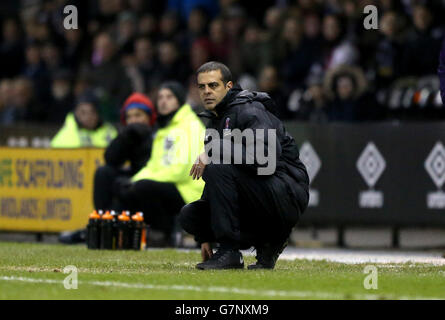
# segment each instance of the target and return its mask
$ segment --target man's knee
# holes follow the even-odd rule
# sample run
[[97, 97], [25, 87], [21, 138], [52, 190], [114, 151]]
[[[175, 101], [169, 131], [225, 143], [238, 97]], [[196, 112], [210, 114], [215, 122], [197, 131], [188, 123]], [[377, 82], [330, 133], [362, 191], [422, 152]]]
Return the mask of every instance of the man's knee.
[[233, 165], [229, 164], [208, 164], [205, 169], [203, 175], [203, 179], [207, 182], [208, 180], [212, 180], [212, 179], [224, 176], [233, 175], [235, 171], [235, 167]]
[[99, 167], [95, 172], [95, 178], [98, 179], [102, 179], [115, 176], [116, 172], [116, 169], [108, 165], [106, 165]]
[[[187, 232], [191, 234], [195, 234], [197, 229], [199, 228], [199, 224], [202, 216], [205, 212], [207, 205], [204, 200], [197, 200], [199, 201], [192, 202], [184, 206], [181, 210], [179, 214], [178, 219], [180, 226]], [[206, 213], [210, 215], [210, 212]]]

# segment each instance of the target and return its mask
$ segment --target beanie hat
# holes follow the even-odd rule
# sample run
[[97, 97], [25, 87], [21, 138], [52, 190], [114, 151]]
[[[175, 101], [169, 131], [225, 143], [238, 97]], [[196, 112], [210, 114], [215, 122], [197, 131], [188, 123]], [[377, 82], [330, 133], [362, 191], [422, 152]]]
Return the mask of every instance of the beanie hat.
[[84, 92], [77, 98], [76, 105], [78, 105], [82, 103], [85, 103], [92, 104], [97, 112], [99, 112], [99, 99], [95, 93], [91, 90], [88, 90]]
[[136, 108], [141, 110], [147, 113], [150, 117], [150, 125], [152, 126], [155, 124], [157, 116], [155, 108], [152, 102], [146, 95], [139, 93], [134, 93], [128, 97], [125, 102], [121, 110], [121, 123], [125, 125], [126, 123], [126, 112], [131, 109]]
[[162, 83], [159, 89], [160, 90], [165, 88], [171, 90], [172, 92], [176, 97], [179, 103], [179, 107], [180, 107], [185, 103], [186, 99], [186, 92], [184, 88], [179, 82], [173, 81], [170, 81]]

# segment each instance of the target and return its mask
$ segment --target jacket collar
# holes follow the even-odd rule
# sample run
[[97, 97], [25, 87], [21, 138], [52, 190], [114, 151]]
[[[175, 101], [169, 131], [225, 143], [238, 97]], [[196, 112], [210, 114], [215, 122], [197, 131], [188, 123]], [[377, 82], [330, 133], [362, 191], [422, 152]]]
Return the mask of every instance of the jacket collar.
[[233, 88], [229, 90], [223, 99], [215, 106], [215, 110], [219, 118], [223, 113], [224, 113], [242, 90], [242, 89], [238, 84], [233, 87]]
[[175, 113], [171, 120], [165, 125], [168, 126], [172, 124], [176, 124], [183, 121], [188, 115], [193, 114], [193, 111], [191, 107], [187, 102], [186, 104], [182, 105]]

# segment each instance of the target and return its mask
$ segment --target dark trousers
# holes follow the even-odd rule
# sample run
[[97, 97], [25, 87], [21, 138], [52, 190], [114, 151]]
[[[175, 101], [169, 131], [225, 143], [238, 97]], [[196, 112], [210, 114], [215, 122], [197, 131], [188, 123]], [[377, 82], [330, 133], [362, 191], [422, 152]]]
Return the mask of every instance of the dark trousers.
[[193, 235], [198, 242], [216, 242], [233, 247], [248, 248], [266, 243], [277, 244], [285, 241], [307, 206], [308, 200], [307, 185], [299, 185], [284, 173], [278, 172], [270, 176], [258, 176], [233, 165], [225, 164], [217, 165], [211, 164], [206, 166], [203, 176], [205, 183], [205, 188], [201, 199], [189, 204], [182, 208], [179, 220], [184, 230]]
[[155, 229], [162, 231], [168, 236], [173, 231], [175, 224], [175, 219], [180, 210], [185, 204], [174, 183], [167, 183], [148, 180], [141, 180], [134, 183], [130, 182], [130, 174], [106, 165], [96, 170], [94, 181], [94, 203], [96, 209], [121, 211], [128, 210], [134, 213], [140, 211], [144, 213], [145, 222]]
[[131, 175], [130, 172], [118, 169], [108, 165], [105, 165], [98, 168], [95, 173], [94, 180], [93, 195], [94, 205], [97, 210], [113, 210], [120, 211], [125, 209], [120, 200], [120, 195], [126, 187], [130, 185], [130, 179]]
[[151, 180], [140, 180], [132, 184], [126, 193], [122, 195], [122, 200], [129, 210], [133, 212], [142, 211], [144, 215], [145, 222], [154, 229], [162, 231], [167, 235], [171, 234], [175, 227], [175, 220], [178, 214], [185, 203], [174, 183], [159, 182]]

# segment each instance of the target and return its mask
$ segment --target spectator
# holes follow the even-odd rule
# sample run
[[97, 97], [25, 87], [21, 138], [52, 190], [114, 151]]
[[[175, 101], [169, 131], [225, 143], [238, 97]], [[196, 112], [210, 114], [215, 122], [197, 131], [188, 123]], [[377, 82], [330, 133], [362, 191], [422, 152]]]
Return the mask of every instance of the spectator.
[[[106, 164], [98, 169], [95, 174], [94, 185], [94, 205], [97, 210], [115, 210], [120, 211], [125, 209], [118, 200], [120, 196], [121, 192], [125, 192], [125, 188], [131, 183], [130, 178], [145, 166], [150, 157], [153, 138], [153, 127], [156, 122], [156, 111], [154, 106], [150, 99], [144, 95], [139, 93], [133, 93], [125, 102], [121, 110], [121, 122], [124, 126], [122, 131], [110, 144], [107, 148], [104, 155]], [[130, 166], [124, 166], [128, 160]]]
[[18, 109], [13, 105], [13, 90], [12, 85], [13, 87], [12, 81], [8, 79], [4, 79], [0, 81], [0, 125], [10, 125], [15, 123], [19, 117], [17, 113]]
[[0, 78], [9, 78], [17, 76], [21, 72], [24, 61], [24, 49], [23, 44], [21, 40], [21, 36], [19, 27], [17, 21], [13, 19], [5, 19], [2, 25], [2, 41], [0, 44]]
[[105, 120], [110, 121], [116, 121], [119, 116], [119, 106], [131, 92], [130, 82], [124, 69], [117, 59], [116, 50], [116, 44], [108, 33], [100, 33], [94, 40], [94, 50], [92, 54], [92, 67], [89, 73], [93, 87], [99, 92], [101, 100], [100, 110]]
[[165, 41], [160, 43], [158, 49], [158, 57], [159, 63], [155, 73], [152, 77], [157, 80], [158, 86], [162, 82], [170, 80], [175, 80], [184, 83], [188, 77], [189, 73], [187, 68], [180, 59], [179, 53], [177, 47], [173, 41]]
[[404, 53], [402, 69], [406, 75], [422, 76], [425, 75], [435, 74], [437, 69], [437, 60], [430, 58], [433, 56], [438, 56], [441, 47], [441, 43], [443, 36], [443, 30], [440, 28], [434, 28], [433, 23], [433, 17], [429, 8], [419, 4], [414, 6], [412, 19], [414, 27], [408, 34]]
[[200, 38], [202, 39], [197, 39], [193, 44], [190, 53], [190, 64], [192, 69], [196, 70], [202, 63], [204, 60], [204, 63], [210, 59], [211, 57], [211, 45], [209, 41], [205, 38]]
[[117, 134], [116, 129], [110, 124], [103, 121], [100, 116], [98, 109], [98, 101], [96, 96], [93, 93], [89, 92], [82, 95], [78, 100], [73, 113], [68, 113], [63, 126], [51, 141], [51, 148], [70, 148], [93, 147], [102, 148], [107, 147], [111, 140], [115, 138]]
[[134, 51], [136, 68], [137, 68], [142, 77], [144, 82], [144, 86], [143, 91], [148, 92], [152, 90], [155, 85], [152, 80], [152, 77], [156, 70], [157, 61], [156, 60], [156, 50], [151, 40], [147, 37], [142, 37], [135, 40]]
[[125, 11], [120, 14], [118, 20], [117, 25], [118, 23], [116, 42], [121, 55], [129, 54], [133, 52], [133, 43], [136, 37], [137, 27], [137, 20], [134, 14], [129, 11]]
[[277, 58], [281, 61], [280, 70], [288, 90], [290, 90], [296, 87], [301, 87], [309, 72], [312, 64], [316, 62], [317, 55], [313, 52], [311, 47], [305, 45], [303, 35], [303, 26], [298, 22], [297, 18], [289, 17], [284, 23], [279, 50], [280, 58]]
[[199, 38], [206, 36], [207, 30], [208, 19], [206, 11], [200, 7], [195, 7], [191, 12], [188, 19], [187, 26], [187, 30], [185, 33], [182, 45], [183, 45], [184, 49], [189, 50], [193, 42]]
[[72, 29], [68, 30], [64, 30], [64, 35], [63, 59], [65, 62], [65, 68], [69, 68], [71, 72], [75, 73], [78, 69], [82, 61], [85, 61], [87, 56], [85, 51], [84, 33], [82, 29]]
[[[307, 84], [307, 88], [302, 94], [298, 91], [294, 92], [295, 97], [291, 96], [289, 103], [290, 107], [296, 110], [298, 119], [311, 122], [318, 123], [327, 123], [329, 119], [326, 108], [326, 96], [323, 87], [323, 80], [321, 76], [313, 75], [308, 78]], [[295, 103], [295, 106], [291, 105]]]
[[147, 13], [140, 17], [140, 18], [138, 22], [138, 32], [139, 36], [145, 37], [149, 37], [151, 39], [155, 39], [156, 37], [157, 27], [157, 23], [156, 19], [152, 14], [148, 13]]
[[41, 50], [41, 54], [42, 60], [46, 68], [48, 73], [49, 79], [51, 79], [55, 72], [63, 67], [64, 63], [62, 55], [59, 48], [55, 43], [51, 42], [47, 42], [42, 46]]
[[316, 52], [317, 57], [320, 53], [316, 51], [322, 46], [321, 23], [319, 15], [315, 13], [310, 13], [303, 17], [303, 32], [305, 41], [305, 45], [311, 47], [311, 51]]
[[[252, 75], [256, 75], [263, 66], [265, 62], [265, 56], [264, 45], [262, 37], [261, 31], [257, 24], [253, 22], [248, 24], [244, 33], [244, 38], [240, 48], [241, 59], [241, 63], [243, 67], [245, 73]], [[227, 60], [219, 59], [215, 60], [223, 62]]]
[[228, 58], [228, 65], [236, 77], [242, 74], [243, 68], [241, 61], [240, 52], [240, 48], [242, 41], [242, 36], [246, 23], [246, 14], [242, 7], [236, 6], [230, 6], [224, 14], [225, 27], [224, 26], [228, 41], [228, 46], [230, 54]]
[[402, 74], [402, 70], [401, 61], [403, 53], [403, 49], [398, 36], [399, 34], [399, 22], [397, 13], [388, 10], [382, 17], [379, 31], [381, 35], [381, 39], [378, 43], [375, 54], [375, 60], [376, 82], [377, 88], [385, 88], [392, 82]]
[[322, 64], [325, 70], [329, 70], [342, 65], [352, 65], [358, 62], [358, 52], [355, 46], [347, 40], [345, 38], [345, 29], [340, 16], [331, 14], [324, 17], [323, 22], [323, 26], [324, 48]]
[[264, 67], [261, 71], [259, 75], [258, 87], [259, 91], [265, 92], [269, 94], [269, 95], [275, 103], [277, 107], [276, 113], [277, 117], [283, 120], [288, 120], [293, 118], [294, 116], [287, 107], [286, 97], [282, 90], [282, 85], [278, 76], [277, 68], [269, 65]]
[[[210, 25], [209, 37], [210, 43], [210, 55], [215, 59], [219, 61], [226, 61], [229, 59], [230, 49], [229, 44], [226, 33], [224, 27], [224, 20], [221, 18], [215, 18]], [[192, 69], [194, 70], [202, 64], [193, 64]]]
[[12, 102], [14, 107], [14, 114], [15, 114], [13, 122], [27, 121], [28, 122], [43, 122], [46, 117], [46, 111], [43, 106], [41, 102], [35, 94], [33, 83], [29, 79], [22, 77], [17, 77], [13, 82], [13, 98]]
[[329, 99], [327, 105], [327, 112], [330, 121], [350, 122], [354, 122], [366, 120], [378, 120], [381, 116], [381, 112], [376, 103], [370, 97], [367, 93], [367, 82], [363, 72], [359, 67], [343, 66], [331, 70], [326, 76], [324, 86]]
[[160, 20], [159, 25], [159, 42], [172, 41], [176, 44], [181, 44], [182, 40], [182, 35], [179, 31], [179, 25], [177, 15], [175, 12], [170, 11], [163, 14]]
[[47, 102], [49, 99], [49, 83], [50, 77], [47, 69], [42, 59], [41, 45], [40, 47], [36, 42], [28, 44], [26, 48], [26, 62], [24, 71], [23, 75], [32, 81], [35, 92], [36, 98], [43, 102]]
[[51, 89], [51, 100], [48, 108], [46, 111], [47, 116], [46, 116], [45, 120], [50, 123], [61, 125], [69, 112], [71, 112], [74, 106], [73, 104], [74, 98], [71, 86], [71, 80], [72, 76], [68, 70], [60, 70], [55, 72], [52, 80]]

